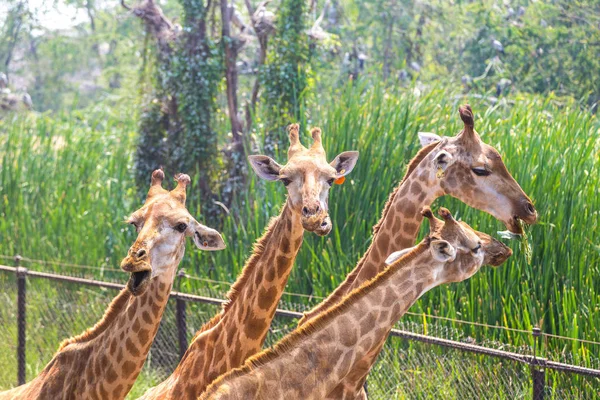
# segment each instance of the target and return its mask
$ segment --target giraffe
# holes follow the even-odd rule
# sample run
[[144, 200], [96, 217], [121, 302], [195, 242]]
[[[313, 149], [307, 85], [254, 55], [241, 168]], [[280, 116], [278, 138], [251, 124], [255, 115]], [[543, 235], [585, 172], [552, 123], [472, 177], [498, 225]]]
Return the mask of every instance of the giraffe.
[[[511, 175], [504, 164], [498, 151], [491, 146], [483, 142], [474, 128], [473, 111], [469, 105], [464, 105], [459, 108], [460, 117], [464, 124], [463, 130], [455, 137], [442, 137], [432, 134], [420, 134], [419, 138], [423, 147], [409, 164], [404, 178], [391, 194], [384, 208], [380, 221], [374, 226], [372, 243], [354, 269], [338, 287], [321, 303], [306, 313], [298, 324], [303, 325], [337, 303], [347, 294], [375, 276], [385, 268], [384, 257], [388, 254], [413, 246], [423, 217], [418, 211], [425, 206], [430, 206], [436, 198], [448, 194], [476, 208], [487, 212], [504, 223], [511, 232], [521, 234], [522, 230], [519, 219], [531, 224], [536, 223], [537, 213], [531, 201]], [[364, 382], [366, 376], [354, 382], [344, 382], [342, 386], [356, 394], [354, 387], [357, 382]], [[361, 390], [357, 398], [365, 398], [366, 394]], [[348, 392], [343, 398], [354, 398]]]
[[177, 187], [170, 192], [162, 188], [164, 173], [161, 169], [152, 172], [151, 185], [144, 205], [129, 217], [128, 223], [135, 226], [138, 236], [121, 263], [121, 268], [131, 274], [126, 286], [113, 300], [100, 321], [80, 335], [64, 340], [52, 359], [37, 377], [28, 383], [0, 394], [0, 399], [123, 399], [132, 387], [144, 363], [156, 333], [170, 293], [176, 270], [184, 254], [185, 237], [192, 237], [195, 244], [202, 250], [220, 250], [226, 246], [219, 232], [198, 223], [185, 208], [186, 187], [190, 182], [190, 176], [183, 174], [177, 176]]
[[143, 399], [195, 399], [205, 390], [206, 386], [220, 375], [243, 364], [246, 359], [261, 350], [278, 303], [287, 282], [294, 260], [301, 245], [304, 231], [312, 231], [321, 236], [329, 233], [332, 227], [328, 212], [328, 195], [330, 187], [336, 182], [340, 183], [356, 164], [359, 152], [349, 151], [339, 154], [331, 163], [327, 163], [321, 140], [321, 129], [312, 128], [313, 145], [308, 149], [300, 143], [297, 123], [288, 127], [290, 143], [287, 164], [283, 167], [267, 156], [250, 156], [248, 161], [258, 176], [269, 181], [279, 180], [286, 186], [288, 197], [279, 215], [270, 222], [265, 233], [256, 243], [252, 254], [228, 294], [228, 301], [219, 314], [203, 326], [197, 333], [178, 366], [169, 378], [144, 394]]
[[459, 282], [469, 278], [478, 271], [484, 263], [499, 267], [512, 253], [511, 249], [486, 234], [474, 230], [465, 223], [456, 221], [447, 209], [440, 210], [443, 221], [434, 217], [430, 209], [426, 208], [422, 214], [430, 220], [430, 234], [415, 247], [392, 253], [383, 264], [390, 265], [374, 278], [352, 292], [337, 304], [287, 336], [273, 347], [249, 359], [243, 366], [220, 377], [200, 396], [200, 400], [269, 399], [321, 399], [335, 396], [334, 390], [355, 371], [364, 367], [361, 363], [372, 354], [379, 351], [379, 343], [385, 340], [393, 326], [415, 301], [425, 292], [444, 283]]

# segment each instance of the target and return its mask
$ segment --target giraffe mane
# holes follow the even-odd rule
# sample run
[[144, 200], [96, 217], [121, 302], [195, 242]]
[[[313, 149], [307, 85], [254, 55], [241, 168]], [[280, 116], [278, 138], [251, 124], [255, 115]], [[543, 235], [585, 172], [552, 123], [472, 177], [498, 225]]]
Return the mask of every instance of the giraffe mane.
[[119, 294], [115, 297], [104, 314], [101, 320], [92, 327], [80, 334], [76, 336], [66, 339], [59, 345], [58, 352], [62, 350], [67, 346], [71, 344], [78, 343], [88, 342], [102, 334], [122, 312], [131, 297], [131, 292], [126, 288], [121, 290]]
[[265, 350], [247, 359], [245, 363], [240, 367], [231, 370], [227, 373], [214, 380], [208, 387], [204, 393], [206, 395], [217, 389], [217, 386], [226, 381], [250, 372], [259, 367], [287, 353], [294, 348], [306, 338], [324, 327], [336, 317], [342, 314], [352, 306], [357, 298], [370, 292], [379, 286], [391, 275], [400, 269], [406, 266], [429, 248], [431, 238], [427, 237], [413, 249], [375, 277], [358, 288], [349, 293], [339, 302], [323, 313], [297, 328], [272, 347]]
[[414, 171], [420, 163], [420, 162], [424, 160], [426, 156], [434, 150], [442, 141], [438, 141], [429, 144], [421, 149], [409, 163], [404, 177], [392, 192], [388, 198], [383, 210], [381, 218], [373, 228], [373, 234], [378, 233], [380, 229], [382, 224], [386, 217], [392, 204], [402, 185]]

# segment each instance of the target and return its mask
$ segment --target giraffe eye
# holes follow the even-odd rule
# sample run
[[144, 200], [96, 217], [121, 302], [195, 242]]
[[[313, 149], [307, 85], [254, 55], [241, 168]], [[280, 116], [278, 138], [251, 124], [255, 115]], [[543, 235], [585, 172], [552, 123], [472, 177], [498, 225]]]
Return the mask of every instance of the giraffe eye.
[[185, 231], [187, 228], [187, 224], [183, 223], [179, 223], [173, 228], [177, 231], [181, 233], [185, 232]]
[[482, 246], [481, 247], [481, 243], [477, 243], [479, 244], [474, 248], [472, 250], [473, 253], [477, 254], [480, 250]]
[[283, 184], [283, 185], [287, 187], [291, 182], [291, 180], [287, 178], [280, 178], [280, 180]]
[[473, 173], [478, 176], [487, 176], [491, 174], [491, 171], [488, 170], [483, 167], [474, 167], [476, 168], [472, 168]]

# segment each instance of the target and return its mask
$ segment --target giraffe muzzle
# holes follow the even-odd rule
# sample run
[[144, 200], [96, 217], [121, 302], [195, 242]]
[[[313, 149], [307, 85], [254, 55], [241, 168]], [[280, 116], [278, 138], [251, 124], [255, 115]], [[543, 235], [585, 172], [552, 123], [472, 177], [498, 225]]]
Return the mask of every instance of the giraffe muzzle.
[[494, 267], [497, 267], [503, 264], [513, 253], [511, 249], [503, 243], [493, 238], [492, 237], [490, 243], [484, 244], [484, 249], [485, 255], [483, 265], [490, 265]]
[[317, 235], [321, 236], [325, 236], [329, 234], [332, 228], [332, 224], [331, 220], [329, 216], [327, 216], [321, 223], [318, 228], [314, 231]]
[[522, 223], [525, 223], [529, 225], [536, 224], [538, 216], [537, 211], [534, 206], [529, 199], [525, 199], [513, 207], [514, 214], [508, 221], [504, 221], [504, 223], [507, 228], [511, 233], [519, 235], [523, 235], [524, 231], [523, 228]]
[[308, 231], [313, 232], [320, 236], [324, 236], [328, 234], [331, 230], [332, 226], [331, 220], [327, 212], [322, 210], [314, 215], [308, 216], [302, 216], [301, 221], [303, 228]]

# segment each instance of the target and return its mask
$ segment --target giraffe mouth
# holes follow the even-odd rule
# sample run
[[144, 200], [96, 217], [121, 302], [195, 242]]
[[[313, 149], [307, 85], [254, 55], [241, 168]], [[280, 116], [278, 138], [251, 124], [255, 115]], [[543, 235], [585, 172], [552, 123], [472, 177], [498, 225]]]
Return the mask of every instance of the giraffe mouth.
[[505, 225], [510, 232], [516, 235], [523, 235], [524, 231], [522, 225], [522, 221], [519, 217], [515, 215], [509, 221], [505, 223]]
[[326, 212], [322, 212], [318, 214], [310, 217], [302, 217], [301, 222], [304, 229], [308, 231], [313, 232], [320, 236], [324, 236], [328, 234], [331, 230], [332, 226], [331, 220], [329, 216]]
[[143, 271], [132, 272], [128, 281], [127, 286], [128, 290], [135, 296], [142, 294], [145, 290], [150, 280], [151, 274], [151, 270], [141, 270]]

